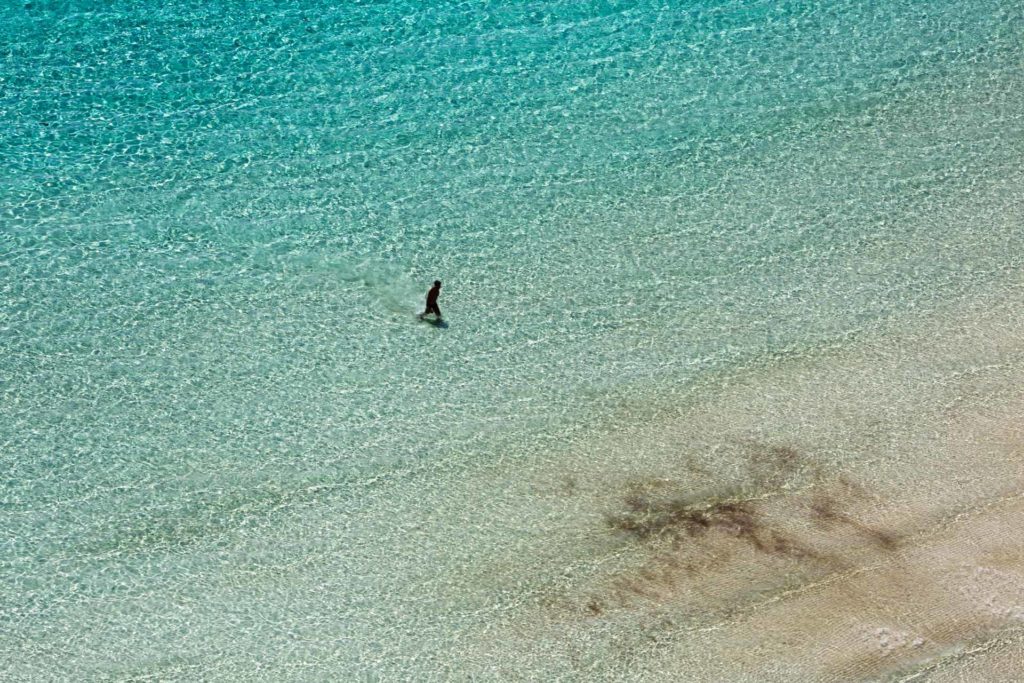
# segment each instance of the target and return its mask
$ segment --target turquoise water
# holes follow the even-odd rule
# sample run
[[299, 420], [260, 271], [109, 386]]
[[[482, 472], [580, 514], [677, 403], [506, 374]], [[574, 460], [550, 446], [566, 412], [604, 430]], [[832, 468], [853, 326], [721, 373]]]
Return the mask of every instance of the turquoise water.
[[[508, 521], [515, 504], [499, 483], [519, 472], [557, 470], [565, 454], [625, 427], [654, 425], [729, 377], [794, 359], [799, 363], [984, 296], [1019, 275], [1024, 251], [1024, 9], [1015, 2], [444, 2], [43, 2], [0, 7], [0, 470], [3, 474], [0, 561], [0, 677], [12, 680], [186, 680], [408, 678], [459, 676], [460, 634], [531, 599], [521, 582], [551, 569], [509, 550], [540, 530]], [[445, 281], [440, 303], [447, 329], [415, 322], [433, 279]], [[454, 538], [420, 517], [428, 500], [436, 516], [467, 513]], [[518, 661], [510, 649], [501, 665], [543, 677], [545, 658]], [[614, 657], [596, 657], [588, 678], [622, 675]], [[445, 498], [445, 490], [471, 491], [460, 503]]]

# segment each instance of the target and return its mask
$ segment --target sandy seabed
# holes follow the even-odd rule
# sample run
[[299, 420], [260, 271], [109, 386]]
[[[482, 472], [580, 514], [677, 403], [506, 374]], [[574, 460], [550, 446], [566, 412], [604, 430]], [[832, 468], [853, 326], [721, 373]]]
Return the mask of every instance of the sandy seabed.
[[[532, 584], [532, 599], [459, 646], [460, 673], [486, 677], [525, 676], [530, 669], [563, 679], [786, 681], [907, 680], [1015, 681], [1024, 679], [1024, 386], [1024, 319], [1018, 285], [984, 301], [925, 316], [926, 324], [805, 360], [786, 360], [718, 387], [708, 397], [661, 424], [610, 434], [559, 460], [558, 471], [539, 466], [524, 487], [521, 517], [547, 527], [545, 548], [520, 544], [542, 576]], [[495, 570], [495, 582], [516, 582], [515, 572]]]
[[[356, 494], [311, 501], [270, 529], [221, 541], [229, 550], [187, 557], [217, 563], [202, 582], [150, 591], [137, 599], [67, 605], [39, 630], [21, 635], [24, 680], [60, 680], [64, 673], [106, 680], [199, 680], [634, 681], [1024, 681], [1024, 286], [1016, 280], [974, 301], [921, 315], [914, 324], [811, 353], [770, 360], [694, 390], [692, 402], [669, 411], [624, 406], [620, 426], [574, 439], [564, 452], [439, 458], [417, 470], [359, 483]], [[64, 624], [94, 623], [95, 628], [70, 632]]]

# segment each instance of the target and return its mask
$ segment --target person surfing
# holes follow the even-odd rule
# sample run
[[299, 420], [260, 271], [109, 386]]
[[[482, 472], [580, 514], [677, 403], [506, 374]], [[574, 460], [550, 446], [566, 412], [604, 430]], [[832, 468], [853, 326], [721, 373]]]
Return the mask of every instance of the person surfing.
[[440, 280], [435, 280], [432, 287], [428, 292], [426, 298], [426, 310], [418, 316], [421, 321], [426, 315], [433, 314], [437, 316], [436, 321], [440, 322], [442, 318], [441, 312], [438, 306], [437, 301], [441, 288], [442, 284]]

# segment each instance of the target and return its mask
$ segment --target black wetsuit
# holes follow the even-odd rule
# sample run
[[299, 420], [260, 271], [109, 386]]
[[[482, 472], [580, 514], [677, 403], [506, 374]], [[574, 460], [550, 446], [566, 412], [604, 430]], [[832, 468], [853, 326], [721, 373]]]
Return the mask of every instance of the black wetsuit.
[[440, 286], [434, 286], [429, 291], [427, 295], [426, 305], [426, 309], [422, 315], [426, 315], [431, 313], [436, 314], [438, 318], [441, 318], [441, 312], [438, 306], [437, 301], [440, 291]]

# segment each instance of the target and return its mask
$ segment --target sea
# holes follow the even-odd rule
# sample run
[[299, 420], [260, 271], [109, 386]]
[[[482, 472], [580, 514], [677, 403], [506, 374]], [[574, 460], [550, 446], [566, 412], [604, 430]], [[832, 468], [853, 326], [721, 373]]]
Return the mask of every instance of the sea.
[[[891, 675], [890, 636], [869, 669], [814, 669], [855, 641], [807, 649], [831, 622], [765, 654], [735, 632], [806, 587], [876, 565], [858, 555], [840, 570], [793, 551], [723, 570], [712, 561], [766, 545], [764, 533], [745, 530], [752, 501], [783, 500], [842, 479], [868, 492], [858, 512], [818, 516], [866, 541], [869, 510], [961, 497], [906, 520], [960, 519], [998, 486], [1020, 485], [1021, 451], [979, 451], [961, 468], [956, 452], [909, 442], [948, 428], [957, 400], [993, 410], [1013, 404], [1024, 367], [1024, 5], [1013, 0], [177, 0], [6, 0], [0, 6], [0, 673], [4, 681], [779, 680], [838, 680]], [[963, 637], [923, 636], [901, 670], [932, 677], [983, 631], [963, 624]], [[418, 320], [432, 281], [441, 279], [443, 323]], [[704, 575], [665, 554], [698, 543]], [[660, 579], [640, 565], [660, 556]], [[623, 577], [638, 566], [647, 588]]]

